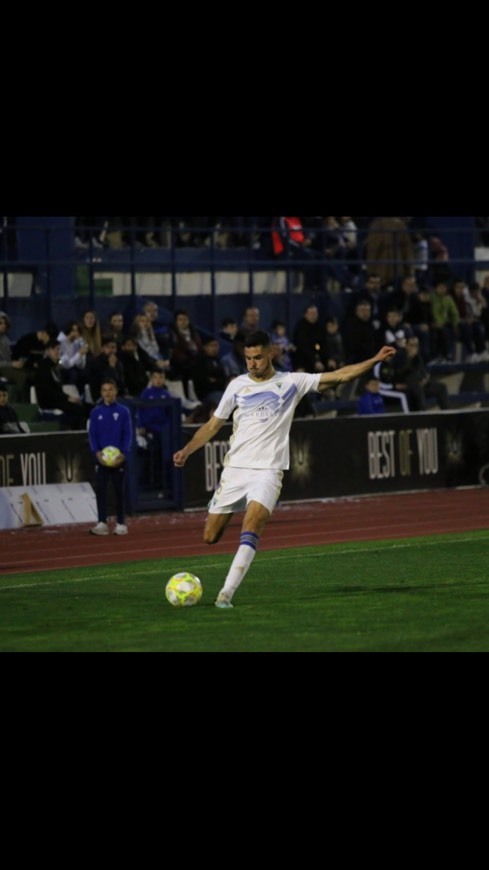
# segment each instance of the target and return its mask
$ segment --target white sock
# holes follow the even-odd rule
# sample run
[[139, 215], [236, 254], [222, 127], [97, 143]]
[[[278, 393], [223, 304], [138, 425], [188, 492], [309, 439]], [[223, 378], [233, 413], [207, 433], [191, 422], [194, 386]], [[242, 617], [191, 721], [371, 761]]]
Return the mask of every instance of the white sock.
[[230, 600], [241, 583], [245, 576], [254, 558], [258, 544], [259, 536], [252, 532], [243, 532], [240, 537], [240, 545], [232, 563], [226, 578], [225, 583], [221, 591]]

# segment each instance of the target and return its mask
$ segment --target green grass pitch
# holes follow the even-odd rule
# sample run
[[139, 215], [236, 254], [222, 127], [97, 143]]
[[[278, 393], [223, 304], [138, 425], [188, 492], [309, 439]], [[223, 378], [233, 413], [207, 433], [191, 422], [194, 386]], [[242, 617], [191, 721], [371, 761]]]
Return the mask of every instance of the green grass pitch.
[[[181, 559], [142, 561], [30, 574], [19, 574], [0, 577], [0, 652], [436, 652], [489, 651], [489, 539], [486, 531], [469, 533], [258, 552], [246, 577], [235, 596], [233, 611], [219, 611], [213, 603], [233, 557], [227, 555], [194, 557], [183, 563]], [[163, 591], [168, 577], [184, 569], [199, 575], [205, 593], [194, 608], [175, 609], [167, 602]]]

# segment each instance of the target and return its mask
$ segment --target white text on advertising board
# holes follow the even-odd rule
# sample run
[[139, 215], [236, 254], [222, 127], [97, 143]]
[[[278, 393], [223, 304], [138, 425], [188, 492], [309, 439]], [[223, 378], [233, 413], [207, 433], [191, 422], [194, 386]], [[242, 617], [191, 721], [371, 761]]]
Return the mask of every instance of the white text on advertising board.
[[367, 432], [369, 479], [390, 479], [399, 474], [403, 477], [408, 477], [415, 473], [421, 475], [436, 474], [439, 470], [439, 460], [437, 432], [436, 428], [419, 428], [401, 430], [397, 432], [393, 430], [379, 430]]

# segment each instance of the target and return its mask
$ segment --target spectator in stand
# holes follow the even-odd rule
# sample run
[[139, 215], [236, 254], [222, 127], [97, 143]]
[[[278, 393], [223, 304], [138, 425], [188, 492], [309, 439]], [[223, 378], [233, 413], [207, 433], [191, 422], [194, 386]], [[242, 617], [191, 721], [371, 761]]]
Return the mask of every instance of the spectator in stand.
[[[345, 355], [343, 341], [338, 321], [336, 317], [331, 316], [326, 319], [325, 323], [324, 342], [322, 342], [321, 359], [325, 371], [334, 371], [345, 364]], [[330, 388], [324, 392], [323, 398], [332, 400], [341, 398], [342, 389], [342, 385]]]
[[380, 274], [382, 288], [386, 289], [393, 286], [405, 276], [414, 274], [414, 253], [412, 244], [405, 221], [400, 217], [377, 217], [370, 223], [366, 240], [366, 253], [367, 271]]
[[378, 394], [383, 397], [386, 410], [389, 410], [392, 400], [399, 402], [403, 413], [409, 413], [409, 406], [406, 394], [405, 389], [398, 389], [395, 383], [396, 377], [396, 371], [387, 359], [382, 362], [378, 363], [374, 366], [373, 373], [374, 377], [378, 379], [379, 383]]
[[430, 297], [432, 305], [433, 320], [432, 333], [432, 348], [438, 362], [452, 362], [455, 357], [455, 346], [460, 318], [455, 301], [448, 291], [448, 284], [444, 281], [438, 281], [435, 285]]
[[348, 244], [344, 234], [341, 230], [340, 225], [335, 216], [325, 216], [323, 220], [323, 226], [321, 258], [324, 262], [323, 275], [320, 284], [320, 289], [326, 289], [330, 292], [338, 292], [352, 283], [350, 274], [347, 267], [346, 262], [349, 250]]
[[[113, 533], [117, 535], [126, 535], [128, 531], [125, 518], [125, 476], [126, 460], [130, 453], [133, 442], [133, 430], [130, 410], [126, 406], [117, 401], [117, 384], [112, 379], [104, 379], [101, 385], [101, 400], [93, 409], [90, 416], [88, 436], [91, 450], [96, 460], [96, 480], [95, 487], [98, 517], [98, 523], [90, 530], [91, 534], [105, 536], [109, 534], [108, 520], [108, 506], [107, 499], [109, 485], [113, 487], [116, 503], [116, 525]], [[108, 465], [101, 452], [109, 445], [120, 449], [120, 454], [112, 464]]]
[[283, 372], [287, 372], [291, 370], [287, 368], [283, 360], [284, 354], [281, 345], [272, 343], [271, 347], [272, 351], [272, 363], [276, 371]]
[[363, 286], [352, 294], [350, 302], [347, 309], [347, 315], [354, 311], [358, 302], [365, 300], [370, 304], [372, 322], [376, 330], [380, 330], [384, 322], [386, 309], [395, 303], [392, 296], [392, 293], [382, 289], [380, 275], [375, 273], [368, 273]]
[[15, 368], [19, 364], [25, 374], [25, 380], [23, 390], [26, 397], [25, 401], [30, 401], [30, 387], [34, 385], [34, 377], [44, 356], [47, 345], [50, 340], [56, 338], [59, 331], [57, 326], [50, 321], [45, 327], [34, 332], [27, 333], [20, 337], [12, 349], [12, 364]]
[[59, 334], [58, 339], [61, 343], [60, 360], [59, 362], [61, 371], [62, 381], [65, 384], [70, 384], [75, 386], [82, 397], [85, 385], [87, 383], [86, 362], [88, 347], [81, 336], [79, 324], [77, 320], [71, 320]]
[[457, 278], [454, 282], [452, 290], [453, 296], [460, 318], [458, 326], [458, 337], [462, 344], [464, 355], [464, 361], [469, 362], [478, 362], [482, 361], [481, 356], [486, 350], [485, 330], [480, 320], [475, 318], [470, 300], [469, 288], [463, 279]]
[[221, 361], [226, 377], [226, 383], [241, 374], [246, 374], [247, 370], [244, 348], [245, 348], [245, 337], [244, 333], [238, 330], [235, 335], [230, 351], [221, 357]]
[[202, 339], [202, 349], [195, 357], [192, 362], [190, 372], [198, 400], [203, 404], [209, 418], [219, 403], [227, 385], [228, 379], [222, 362], [219, 358], [219, 342], [214, 336], [208, 336]]
[[383, 396], [379, 394], [380, 383], [377, 377], [370, 377], [365, 382], [363, 391], [358, 399], [357, 406], [357, 412], [359, 415], [382, 414], [386, 412]]
[[[482, 291], [479, 282], [471, 282], [469, 285], [469, 296], [468, 301], [475, 319], [482, 324], [484, 330], [485, 342], [489, 342], [489, 293], [487, 298]], [[488, 351], [485, 345], [481, 355], [486, 361], [489, 357]]]
[[345, 353], [343, 340], [340, 329], [339, 323], [337, 317], [328, 317], [325, 322], [326, 330], [325, 348], [326, 366], [326, 371], [333, 371], [341, 367], [345, 364]]
[[138, 345], [152, 360], [155, 365], [159, 368], [166, 371], [170, 368], [170, 362], [168, 358], [164, 359], [160, 347], [158, 343], [148, 315], [144, 313], [141, 313], [136, 315], [131, 326], [129, 334], [135, 339]]
[[110, 219], [110, 225], [111, 229], [116, 229], [120, 234], [120, 242], [113, 246], [120, 247], [133, 246], [138, 249], [159, 247], [155, 235], [156, 229], [154, 216], [121, 216], [121, 217]]
[[358, 229], [354, 219], [350, 216], [338, 217], [339, 231], [343, 247], [343, 255], [347, 262], [347, 274], [346, 279], [350, 288], [358, 283], [359, 277], [361, 271], [360, 252], [358, 244]]
[[100, 354], [96, 357], [91, 366], [88, 375], [88, 381], [93, 402], [98, 402], [101, 396], [101, 387], [105, 380], [113, 380], [117, 386], [118, 395], [126, 396], [128, 392], [124, 376], [124, 369], [122, 363], [118, 358], [117, 353], [117, 344], [110, 335], [102, 337], [102, 348]]
[[221, 217], [218, 218], [218, 226], [224, 230], [227, 230], [229, 235], [228, 244], [234, 247], [242, 247], [251, 248], [256, 250], [261, 248], [262, 244], [261, 232], [264, 227], [269, 226], [269, 218], [245, 216], [241, 217]]
[[405, 322], [409, 322], [407, 315], [410, 308], [412, 298], [419, 292], [417, 283], [414, 276], [408, 276], [403, 278], [398, 289], [395, 289], [392, 293], [388, 294], [388, 307], [391, 308], [393, 307], [399, 310]]
[[87, 250], [91, 246], [99, 249], [105, 246], [108, 223], [108, 217], [75, 217], [75, 237], [74, 241], [76, 250]]
[[222, 356], [231, 352], [232, 351], [234, 338], [238, 330], [238, 323], [233, 317], [227, 317], [222, 320], [218, 334], [218, 338], [220, 345], [221, 359]]
[[59, 332], [57, 327], [54, 323], [49, 323], [44, 327], [34, 332], [27, 333], [20, 337], [12, 349], [12, 360], [16, 362], [22, 360], [24, 369], [32, 374], [38, 367], [41, 360], [43, 359], [47, 344], [50, 340], [56, 338]]
[[429, 263], [430, 255], [429, 244], [426, 232], [421, 230], [415, 230], [412, 235], [414, 254], [414, 275], [419, 286], [427, 285], [429, 281]]
[[274, 366], [283, 371], [293, 371], [293, 364], [292, 355], [297, 349], [287, 334], [286, 325], [282, 320], [274, 320], [271, 325], [270, 330], [270, 334], [272, 345], [280, 348], [280, 352], [274, 351]]
[[452, 279], [452, 272], [449, 263], [450, 255], [447, 247], [438, 236], [431, 235], [429, 238], [429, 251], [432, 262], [431, 269], [431, 281], [434, 285], [440, 282], [450, 283]]
[[80, 334], [88, 347], [87, 356], [87, 367], [89, 367], [95, 358], [100, 354], [102, 345], [102, 337], [99, 319], [97, 314], [93, 309], [89, 308], [83, 312], [80, 324]]
[[311, 246], [315, 253], [317, 259], [321, 259], [324, 246], [324, 216], [301, 216], [300, 219], [305, 236], [310, 240]]
[[[365, 300], [359, 300], [356, 305], [354, 311], [346, 317], [342, 330], [347, 364], [357, 363], [363, 359], [372, 357], [376, 354], [381, 344], [380, 332], [375, 326], [372, 320], [372, 309], [370, 303]], [[363, 355], [368, 350], [367, 356]]]
[[147, 300], [143, 306], [142, 313], [147, 315], [162, 357], [165, 361], [169, 358], [170, 336], [169, 323], [160, 316], [159, 306], [153, 300]]
[[[138, 443], [147, 449], [149, 460], [149, 482], [164, 490], [170, 490], [172, 485], [172, 475], [171, 434], [172, 404], [176, 404], [177, 400], [170, 392], [166, 383], [166, 373], [162, 370], [154, 370], [150, 376], [149, 383], [141, 393], [139, 398], [145, 404], [138, 407], [136, 415]], [[178, 405], [180, 409], [183, 423], [193, 423], [197, 410], [185, 411], [179, 400]], [[171, 404], [161, 402], [170, 398]]]
[[[150, 406], [142, 406], [138, 408], [137, 415], [138, 434], [145, 436], [161, 436], [168, 428], [171, 417], [171, 410], [169, 406], [155, 405]], [[173, 399], [166, 385], [166, 375], [164, 371], [160, 370], [155, 370], [150, 375], [149, 382], [141, 392], [139, 398], [146, 402], [167, 399]]]
[[260, 329], [260, 311], [258, 307], [254, 306], [248, 306], [245, 310], [240, 326], [240, 331], [244, 333], [245, 337], [250, 333]]
[[303, 276], [303, 291], [306, 292], [314, 290], [325, 289], [321, 284], [321, 274], [316, 259], [316, 253], [313, 248], [311, 239], [305, 232], [300, 217], [274, 217], [272, 224], [271, 238], [274, 257], [280, 261], [295, 261], [300, 263], [299, 270]]
[[8, 385], [5, 379], [0, 379], [0, 435], [14, 434], [18, 434], [30, 431], [28, 424], [20, 421], [16, 410], [9, 403]]
[[216, 227], [218, 220], [217, 216], [208, 217], [196, 216], [185, 216], [175, 218], [176, 224], [178, 231], [176, 234], [176, 244], [180, 247], [201, 247], [210, 243], [210, 238]]
[[22, 359], [16, 360], [12, 360], [12, 352], [11, 343], [8, 336], [11, 324], [8, 315], [4, 312], [0, 310], [0, 374], [2, 378], [7, 380], [9, 384], [13, 386], [13, 392], [14, 400], [18, 402], [29, 402], [29, 395], [27, 385], [27, 374], [24, 368], [24, 362]]
[[293, 355], [294, 370], [314, 373], [326, 371], [326, 329], [319, 320], [319, 312], [316, 305], [310, 304], [305, 307], [302, 317], [297, 322], [293, 331], [292, 342], [296, 349]]
[[188, 394], [188, 382], [191, 378], [191, 370], [195, 359], [202, 350], [202, 339], [198, 331], [190, 321], [188, 313], [185, 309], [177, 309], [175, 313], [175, 319], [170, 328], [171, 334], [171, 366], [170, 371], [172, 379], [182, 381], [187, 398], [190, 398]]
[[238, 326], [237, 321], [231, 317], [227, 317], [222, 319], [220, 328], [219, 333], [219, 340], [223, 339], [228, 342], [233, 342], [237, 332], [238, 332]]
[[386, 321], [383, 340], [384, 344], [393, 346], [397, 349], [404, 348], [407, 337], [413, 334], [411, 327], [403, 322], [402, 314], [398, 309], [392, 308], [387, 311], [386, 316]]
[[103, 333], [106, 336], [111, 335], [116, 342], [119, 349], [125, 336], [124, 325], [124, 314], [116, 309], [109, 314]]
[[419, 339], [420, 347], [420, 352], [425, 362], [429, 362], [432, 358], [432, 335], [433, 317], [430, 291], [428, 287], [421, 285], [417, 293], [410, 294], [407, 309], [405, 315], [405, 319], [412, 329], [415, 336]]
[[61, 370], [59, 365], [61, 350], [61, 342], [56, 338], [52, 338], [46, 343], [45, 355], [39, 364], [34, 376], [34, 384], [39, 412], [44, 419], [59, 419], [61, 425], [73, 430], [85, 429], [89, 411], [80, 398], [68, 394], [63, 390]]
[[448, 409], [448, 390], [444, 383], [433, 380], [426, 367], [419, 351], [419, 341], [414, 335], [407, 339], [404, 351], [398, 351], [392, 365], [394, 376], [394, 389], [405, 392], [410, 411], [423, 411], [427, 409], [427, 398], [432, 397], [436, 399], [440, 409], [444, 410]]
[[162, 369], [156, 369], [155, 362], [137, 343], [137, 341], [131, 336], [125, 336], [117, 353], [118, 359], [122, 365], [124, 381], [126, 386], [128, 396], [133, 397], [138, 397], [148, 384], [151, 373], [155, 370], [162, 371]]
[[238, 325], [236, 320], [231, 317], [225, 317], [222, 321], [217, 335], [220, 347], [220, 354], [221, 358], [232, 351], [234, 337], [238, 330]]

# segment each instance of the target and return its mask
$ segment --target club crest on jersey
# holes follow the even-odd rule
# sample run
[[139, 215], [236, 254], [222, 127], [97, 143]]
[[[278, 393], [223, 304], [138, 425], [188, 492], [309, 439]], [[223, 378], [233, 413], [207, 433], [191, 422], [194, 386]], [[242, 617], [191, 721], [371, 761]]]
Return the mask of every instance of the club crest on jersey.
[[115, 412], [113, 415], [113, 419], [117, 421], [117, 420], [119, 416], [119, 412]]

